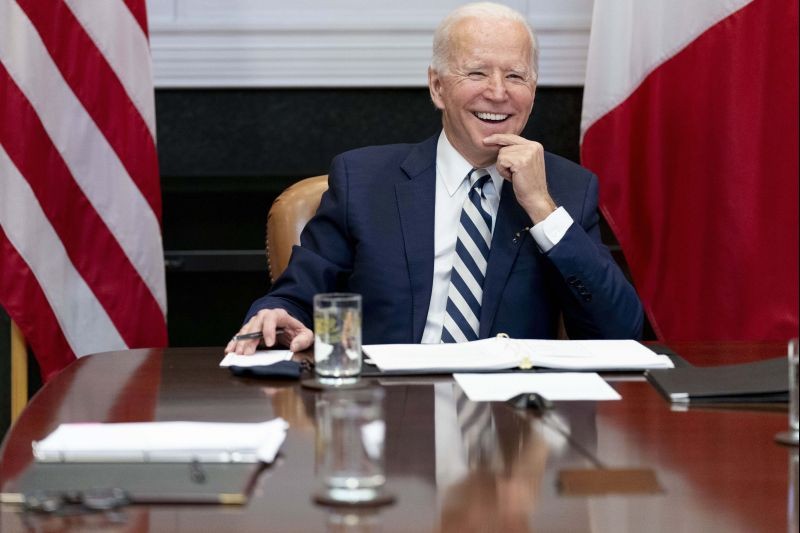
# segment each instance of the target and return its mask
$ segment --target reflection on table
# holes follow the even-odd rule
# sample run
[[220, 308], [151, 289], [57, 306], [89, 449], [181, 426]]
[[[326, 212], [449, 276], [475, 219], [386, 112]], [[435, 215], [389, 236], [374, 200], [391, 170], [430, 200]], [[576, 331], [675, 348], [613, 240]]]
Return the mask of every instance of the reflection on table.
[[[675, 412], [640, 376], [612, 377], [611, 385], [623, 396], [623, 401], [559, 403], [546, 415], [498, 403], [468, 415], [479, 421], [481, 439], [469, 439], [470, 428], [459, 417], [457, 388], [449, 377], [391, 378], [379, 380], [384, 390], [386, 488], [397, 498], [391, 506], [351, 509], [320, 506], [311, 500], [320, 483], [315, 473], [316, 392], [301, 388], [298, 383], [236, 378], [217, 366], [222, 354], [218, 348], [174, 348], [114, 352], [80, 359], [42, 389], [8, 433], [0, 451], [2, 491], [10, 490], [32, 463], [31, 444], [65, 422], [181, 420], [257, 422], [281, 416], [292, 425], [277, 461], [259, 476], [247, 505], [136, 505], [123, 508], [118, 516], [31, 517], [13, 505], [2, 505], [0, 528], [2, 532], [99, 528], [117, 531], [542, 531], [791, 531], [797, 520], [797, 476], [790, 475], [797, 453], [773, 443], [773, 435], [786, 427], [786, 412], [700, 408]], [[662, 490], [641, 493], [569, 494], [558, 488], [559, 471], [567, 470], [598, 471], [604, 468], [652, 470]], [[783, 343], [674, 344], [670, 346], [695, 365], [721, 364], [782, 355]]]

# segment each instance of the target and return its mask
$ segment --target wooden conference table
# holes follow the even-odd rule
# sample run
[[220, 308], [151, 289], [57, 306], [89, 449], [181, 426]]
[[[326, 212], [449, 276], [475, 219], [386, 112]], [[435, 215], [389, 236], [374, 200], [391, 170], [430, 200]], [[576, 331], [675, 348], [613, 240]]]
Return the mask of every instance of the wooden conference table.
[[[504, 404], [493, 404], [494, 413], [505, 412], [516, 421], [497, 426], [505, 445], [505, 464], [497, 469], [468, 469], [444, 482], [442, 450], [436, 451], [434, 394], [435, 384], [449, 383], [449, 377], [381, 380], [385, 390], [387, 488], [397, 497], [394, 504], [373, 509], [348, 510], [316, 505], [311, 496], [320, 485], [315, 475], [315, 393], [297, 383], [237, 378], [217, 366], [222, 354], [220, 348], [171, 348], [119, 351], [82, 358], [41, 389], [9, 431], [0, 451], [0, 487], [5, 492], [32, 464], [31, 442], [45, 437], [61, 423], [85, 421], [132, 421], [175, 420], [256, 422], [282, 415], [291, 425], [277, 461], [261, 473], [246, 505], [130, 505], [117, 514], [47, 517], [26, 515], [18, 505], [5, 504], [0, 507], [0, 532], [39, 530], [170, 531], [596, 531], [796, 531], [797, 484], [797, 476], [790, 476], [791, 460], [797, 469], [797, 451], [773, 443], [773, 434], [786, 428], [786, 411], [723, 409], [673, 410], [641, 376], [611, 377], [609, 382], [623, 396], [623, 401], [559, 403], [554, 408], [555, 417], [548, 422]], [[780, 356], [786, 352], [783, 343], [670, 343], [670, 347], [690, 362], [702, 366]], [[657, 479], [657, 488], [569, 490], [558, 484], [559, 472], [572, 469], [597, 473], [597, 468], [649, 470]], [[557, 425], [571, 436], [554, 430]]]

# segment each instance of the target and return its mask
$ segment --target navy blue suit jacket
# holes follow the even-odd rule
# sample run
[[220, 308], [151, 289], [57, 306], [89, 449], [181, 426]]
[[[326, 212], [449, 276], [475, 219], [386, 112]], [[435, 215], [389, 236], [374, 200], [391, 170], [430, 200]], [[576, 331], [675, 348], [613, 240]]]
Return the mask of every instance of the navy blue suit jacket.
[[[315, 293], [342, 291], [360, 293], [363, 297], [363, 343], [420, 343], [431, 297], [434, 257], [435, 166], [438, 135], [421, 143], [368, 147], [347, 152], [334, 158], [329, 175], [329, 190], [323, 195], [317, 215], [308, 223], [301, 236], [301, 246], [295, 246], [287, 269], [275, 282], [269, 294], [253, 303], [247, 318], [265, 308], [283, 308], [313, 329], [312, 300]], [[568, 211], [575, 221], [560, 242], [547, 253], [542, 253], [527, 230], [533, 223], [516, 201], [511, 183], [504, 183], [494, 230], [484, 286], [480, 322], [480, 338], [503, 332], [514, 338], [552, 338], [557, 334], [559, 311], [563, 314], [569, 338], [639, 338], [644, 317], [638, 297], [600, 240], [597, 208], [598, 186], [596, 177], [585, 169], [558, 156], [546, 152], [545, 161], [549, 191], [556, 203]]]

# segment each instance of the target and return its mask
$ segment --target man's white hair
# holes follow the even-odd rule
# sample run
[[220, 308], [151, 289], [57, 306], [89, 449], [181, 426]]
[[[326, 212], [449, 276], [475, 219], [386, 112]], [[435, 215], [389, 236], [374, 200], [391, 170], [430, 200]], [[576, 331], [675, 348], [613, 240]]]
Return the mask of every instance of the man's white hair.
[[513, 21], [520, 23], [528, 32], [531, 44], [530, 57], [530, 65], [534, 80], [538, 79], [538, 57], [539, 51], [537, 39], [533, 30], [523, 15], [517, 11], [505, 5], [491, 2], [478, 2], [462, 5], [454, 10], [444, 18], [435, 31], [433, 41], [433, 53], [431, 63], [431, 68], [438, 73], [444, 74], [448, 72], [450, 67], [452, 39], [452, 29], [459, 22], [467, 18], [477, 18]]

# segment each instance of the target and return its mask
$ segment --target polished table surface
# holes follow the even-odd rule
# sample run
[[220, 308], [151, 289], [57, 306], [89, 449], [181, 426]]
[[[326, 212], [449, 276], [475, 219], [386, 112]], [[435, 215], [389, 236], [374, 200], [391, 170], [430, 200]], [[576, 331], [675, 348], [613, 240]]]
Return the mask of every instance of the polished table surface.
[[[790, 476], [790, 464], [798, 451], [775, 444], [772, 437], [787, 426], [787, 412], [757, 409], [672, 408], [640, 375], [610, 376], [608, 381], [624, 397], [622, 401], [557, 403], [552, 415], [544, 419], [501, 403], [492, 405], [505, 462], [498, 468], [467, 469], [445, 483], [441, 470], [447, 455], [436, 451], [434, 389], [451, 381], [448, 377], [381, 380], [385, 392], [387, 488], [397, 497], [394, 504], [375, 509], [345, 510], [314, 504], [311, 496], [320, 485], [315, 472], [315, 391], [299, 387], [299, 383], [237, 378], [217, 365], [222, 356], [220, 348], [172, 348], [112, 352], [82, 358], [45, 385], [35, 396], [6, 436], [0, 453], [0, 487], [7, 491], [32, 463], [31, 442], [44, 438], [62, 422], [183, 420], [256, 422], [281, 416], [291, 424], [277, 461], [260, 474], [247, 505], [131, 505], [118, 516], [90, 515], [45, 518], [27, 515], [16, 505], [0, 506], [0, 531], [61, 530], [148, 531], [637, 531], [797, 531], [788, 514], [797, 504], [796, 476]], [[654, 473], [661, 490], [624, 493], [574, 494], [558, 487], [558, 474], [563, 470], [594, 471], [600, 469], [646, 469]], [[781, 356], [786, 352], [783, 343], [669, 343], [670, 347], [694, 365], [707, 366]]]

